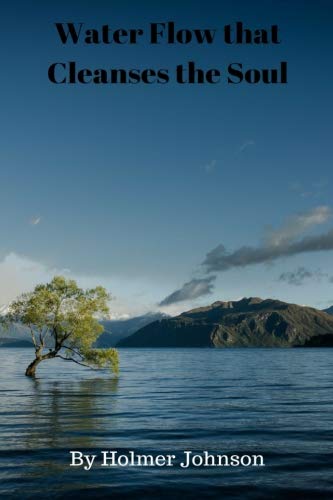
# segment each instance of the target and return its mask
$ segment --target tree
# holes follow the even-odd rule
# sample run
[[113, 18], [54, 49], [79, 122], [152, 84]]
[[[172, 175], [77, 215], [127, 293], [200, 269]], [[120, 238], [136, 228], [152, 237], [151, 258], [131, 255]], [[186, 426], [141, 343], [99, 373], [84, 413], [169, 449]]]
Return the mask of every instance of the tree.
[[113, 373], [118, 374], [119, 366], [118, 353], [116, 349], [98, 349], [92, 347], [104, 329], [98, 320], [98, 316], [106, 315], [109, 311], [108, 302], [110, 297], [104, 288], [99, 286], [95, 288], [86, 290], [79, 288], [76, 282], [57, 275], [50, 283], [37, 285], [33, 291], [22, 295], [10, 305], [6, 321], [11, 323], [18, 322], [27, 327], [32, 339], [35, 350], [35, 358], [27, 368], [25, 374], [31, 377], [35, 376], [37, 366], [44, 360], [58, 358], [92, 368], [110, 367]]

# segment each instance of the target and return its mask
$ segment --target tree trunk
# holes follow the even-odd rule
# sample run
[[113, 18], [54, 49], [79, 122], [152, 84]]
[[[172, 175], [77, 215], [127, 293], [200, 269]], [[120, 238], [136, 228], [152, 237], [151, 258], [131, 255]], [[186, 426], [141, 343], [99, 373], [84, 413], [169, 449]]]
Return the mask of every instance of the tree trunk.
[[35, 377], [36, 371], [36, 369], [38, 365], [43, 359], [41, 358], [35, 358], [33, 362], [29, 364], [29, 365], [26, 370], [25, 375], [31, 377]]

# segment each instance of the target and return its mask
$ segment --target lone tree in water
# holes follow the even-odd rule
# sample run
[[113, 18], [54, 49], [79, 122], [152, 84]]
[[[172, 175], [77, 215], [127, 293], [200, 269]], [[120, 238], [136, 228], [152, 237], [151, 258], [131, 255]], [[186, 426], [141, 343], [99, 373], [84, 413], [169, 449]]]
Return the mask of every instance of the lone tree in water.
[[30, 293], [25, 293], [10, 305], [7, 321], [20, 323], [28, 328], [35, 348], [35, 358], [27, 368], [25, 374], [31, 377], [35, 376], [37, 366], [43, 361], [55, 358], [60, 358], [65, 361], [69, 361], [92, 368], [110, 367], [113, 373], [117, 374], [119, 366], [117, 349], [97, 349], [92, 347], [104, 329], [97, 318], [109, 312], [108, 303], [109, 295], [103, 287], [97, 287], [93, 289], [84, 290], [78, 287], [75, 281], [59, 276], [53, 278], [50, 283], [39, 285]]

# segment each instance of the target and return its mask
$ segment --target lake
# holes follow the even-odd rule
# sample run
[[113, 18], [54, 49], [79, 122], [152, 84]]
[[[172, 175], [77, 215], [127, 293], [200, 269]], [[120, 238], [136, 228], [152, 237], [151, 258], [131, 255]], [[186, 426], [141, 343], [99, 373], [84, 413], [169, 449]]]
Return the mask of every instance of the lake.
[[[1, 376], [0, 381], [1, 406], [0, 419], [0, 490], [2, 498], [68, 498], [78, 496], [82, 498], [104, 498], [113, 495], [122, 498], [210, 498], [245, 499], [296, 498], [302, 499], [333, 498], [333, 377], [331, 349], [120, 349], [121, 370], [119, 380], [112, 380], [108, 373], [88, 370], [73, 364], [50, 359], [39, 366], [37, 380], [26, 379], [24, 371], [33, 354], [30, 349], [0, 349]], [[265, 460], [265, 467], [115, 467], [111, 468], [93, 467], [89, 472], [70, 465], [69, 450], [79, 450], [91, 454], [106, 450], [158, 455], [170, 453], [181, 457], [184, 450], [225, 454], [262, 454]]]

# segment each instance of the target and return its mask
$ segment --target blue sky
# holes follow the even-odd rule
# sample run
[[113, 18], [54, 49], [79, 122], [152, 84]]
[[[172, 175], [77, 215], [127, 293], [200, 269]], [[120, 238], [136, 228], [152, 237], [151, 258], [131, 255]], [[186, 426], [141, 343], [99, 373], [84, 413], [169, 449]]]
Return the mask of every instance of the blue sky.
[[[330, 209], [332, 197], [332, 63], [332, 4], [328, 1], [291, 2], [281, 1], [232, 2], [194, 1], [153, 3], [144, 1], [19, 2], [15, 0], [5, 6], [1, 32], [2, 62], [2, 84], [1, 185], [0, 303], [58, 271], [75, 277], [84, 285], [102, 283], [115, 295], [113, 307], [116, 314], [134, 314], [157, 308], [163, 299], [193, 280], [205, 280], [212, 275], [201, 265], [207, 253], [222, 244], [230, 254], [245, 246], [256, 248], [266, 244], [267, 232], [297, 226], [291, 240], [325, 234], [332, 226]], [[325, 307], [333, 302], [332, 250], [302, 252], [259, 263], [213, 271], [214, 279], [207, 295], [206, 281], [187, 286], [187, 299], [170, 304], [164, 310], [174, 313], [196, 305], [254, 295]], [[273, 67], [283, 60], [288, 61], [289, 81], [288, 85], [175, 85], [52, 85], [46, 77], [50, 63], [74, 60], [82, 67], [169, 67], [191, 60], [204, 67], [224, 68], [231, 62], [241, 62], [247, 67]], [[113, 28], [147, 28], [150, 22], [164, 22], [173, 20], [179, 28], [217, 28], [238, 21], [251, 28], [265, 28], [278, 23], [283, 43], [277, 46], [226, 46], [221, 40], [210, 46], [148, 45], [144, 40], [135, 46], [61, 46], [53, 22], [85, 22], [87, 28], [97, 28], [106, 23]]]

